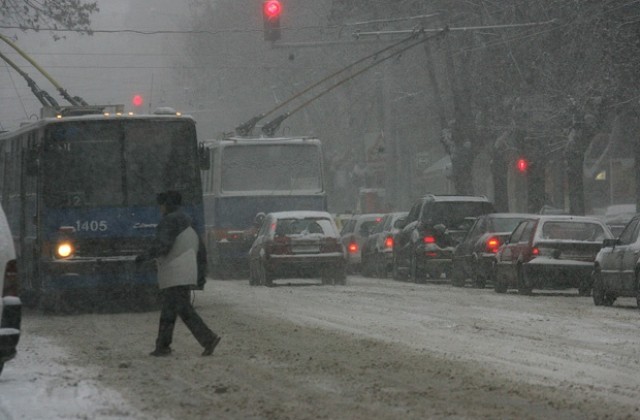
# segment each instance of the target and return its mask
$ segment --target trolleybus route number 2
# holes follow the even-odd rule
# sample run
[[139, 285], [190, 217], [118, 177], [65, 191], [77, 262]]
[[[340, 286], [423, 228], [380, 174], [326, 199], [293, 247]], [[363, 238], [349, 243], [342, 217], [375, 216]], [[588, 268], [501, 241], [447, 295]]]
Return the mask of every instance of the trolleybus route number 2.
[[75, 223], [75, 227], [76, 231], [90, 231], [95, 232], [100, 231], [104, 231], [108, 230], [108, 226], [107, 221], [103, 220], [99, 221], [96, 220], [86, 221], [77, 220]]

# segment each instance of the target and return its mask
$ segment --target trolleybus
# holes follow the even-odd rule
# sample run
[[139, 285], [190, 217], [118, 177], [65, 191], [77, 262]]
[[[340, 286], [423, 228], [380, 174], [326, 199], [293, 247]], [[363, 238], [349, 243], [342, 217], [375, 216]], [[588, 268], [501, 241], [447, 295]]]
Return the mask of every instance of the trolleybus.
[[195, 120], [166, 110], [167, 115], [126, 115], [120, 112], [107, 112], [73, 115], [74, 111], [84, 114], [82, 109], [75, 108], [25, 125], [14, 132], [0, 134], [0, 194], [14, 237], [24, 298], [44, 298], [40, 303], [65, 307], [75, 291], [124, 292], [128, 296], [143, 296], [157, 288], [154, 264], [135, 265], [134, 259], [149, 243], [155, 234], [155, 228], [161, 216], [156, 201], [156, 193], [170, 189], [182, 192], [184, 209], [193, 219], [196, 230], [203, 234], [203, 203]]
[[256, 215], [275, 211], [298, 210], [314, 210], [327, 211], [327, 199], [324, 182], [323, 161], [321, 142], [315, 138], [254, 138], [235, 137], [222, 140], [209, 140], [202, 143], [209, 151], [209, 169], [202, 172], [203, 178], [206, 241], [212, 275], [218, 278], [232, 277], [248, 273], [248, 252], [257, 232]]

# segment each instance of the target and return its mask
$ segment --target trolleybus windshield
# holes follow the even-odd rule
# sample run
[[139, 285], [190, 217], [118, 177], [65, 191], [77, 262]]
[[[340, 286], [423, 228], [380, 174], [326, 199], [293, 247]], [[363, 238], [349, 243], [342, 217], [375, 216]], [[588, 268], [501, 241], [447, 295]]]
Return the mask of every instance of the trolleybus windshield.
[[321, 162], [320, 149], [315, 145], [294, 144], [282, 145], [267, 144], [263, 145], [249, 145], [229, 146], [224, 148], [222, 159], [222, 190], [226, 192], [245, 192], [252, 191], [295, 192], [317, 193], [323, 191], [321, 168]]
[[80, 207], [154, 205], [157, 192], [175, 188], [183, 193], [185, 203], [200, 202], [199, 173], [197, 167], [197, 147], [193, 125], [180, 121], [136, 120], [107, 121], [96, 121], [66, 122], [50, 125], [45, 136], [44, 159], [44, 181], [45, 203], [48, 207]]

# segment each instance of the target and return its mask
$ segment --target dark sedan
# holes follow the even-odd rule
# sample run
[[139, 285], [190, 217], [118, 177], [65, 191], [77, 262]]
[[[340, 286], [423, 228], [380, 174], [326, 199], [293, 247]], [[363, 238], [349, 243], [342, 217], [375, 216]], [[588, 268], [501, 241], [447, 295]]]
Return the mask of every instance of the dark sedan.
[[451, 281], [454, 286], [463, 287], [466, 283], [469, 277], [475, 287], [484, 288], [488, 280], [491, 280], [492, 269], [498, 249], [509, 237], [516, 226], [530, 215], [515, 213], [493, 213], [479, 216], [461, 243], [457, 246], [453, 256], [452, 277]]
[[394, 235], [399, 231], [398, 227], [406, 218], [408, 212], [395, 212], [384, 215], [381, 221], [368, 236], [363, 244], [361, 252], [362, 262], [362, 274], [366, 276], [371, 275], [382, 278], [387, 277], [388, 273], [392, 270], [393, 262], [393, 255]]
[[345, 268], [346, 262], [346, 253], [338, 232], [335, 222], [329, 213], [317, 211], [286, 211], [267, 214], [249, 252], [250, 284], [272, 286], [275, 278], [321, 278], [323, 284], [344, 284], [346, 280]]

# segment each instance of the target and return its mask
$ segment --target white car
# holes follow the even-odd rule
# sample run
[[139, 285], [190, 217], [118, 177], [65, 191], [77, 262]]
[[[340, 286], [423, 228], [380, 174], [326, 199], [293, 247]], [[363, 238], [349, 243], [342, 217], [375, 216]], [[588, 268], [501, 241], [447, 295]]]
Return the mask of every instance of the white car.
[[3, 292], [0, 300], [0, 373], [3, 371], [4, 363], [15, 357], [16, 353], [16, 349], [20, 336], [21, 312], [21, 302], [19, 298], [19, 289], [16, 257], [13, 240], [5, 214], [0, 206], [0, 290]]

